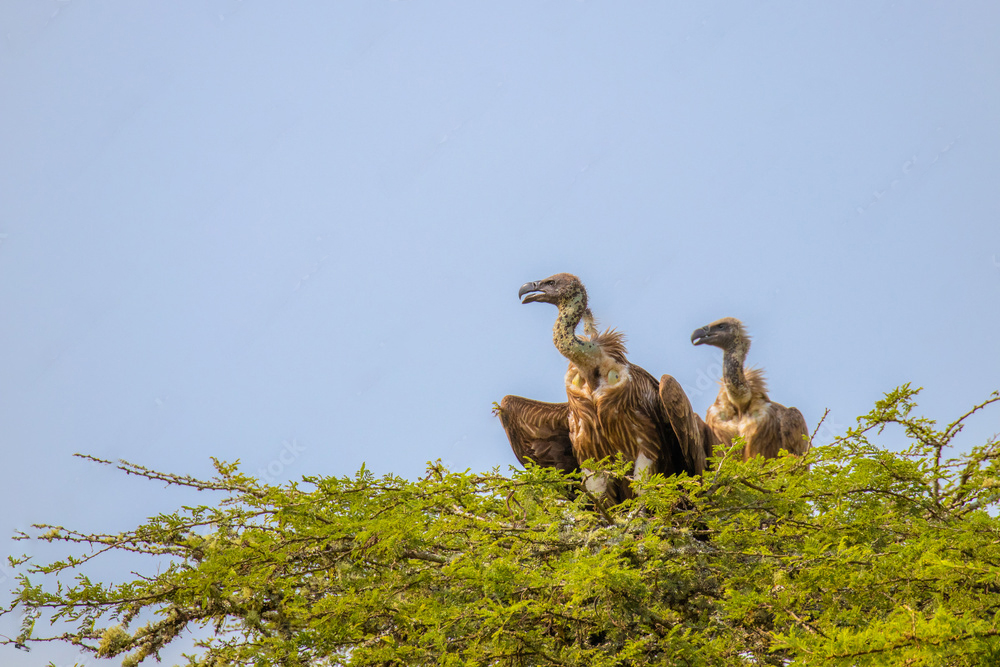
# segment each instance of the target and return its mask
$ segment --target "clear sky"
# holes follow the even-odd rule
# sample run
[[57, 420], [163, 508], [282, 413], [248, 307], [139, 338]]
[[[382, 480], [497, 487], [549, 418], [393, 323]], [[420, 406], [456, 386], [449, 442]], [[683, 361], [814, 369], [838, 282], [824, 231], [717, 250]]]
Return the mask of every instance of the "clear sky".
[[[210, 456], [235, 461], [273, 481], [370, 470], [416, 478], [430, 459], [477, 471], [516, 463], [490, 405], [507, 393], [562, 401], [565, 362], [550, 342], [555, 308], [517, 302], [520, 284], [566, 270], [582, 277], [599, 320], [628, 334], [631, 360], [653, 373], [677, 376], [702, 414], [714, 398], [721, 352], [689, 344], [691, 330], [723, 316], [740, 317], [755, 337], [748, 363], [766, 368], [774, 400], [799, 407], [810, 424], [832, 411], [818, 440], [828, 442], [885, 392], [906, 381], [923, 387], [922, 412], [945, 421], [1000, 388], [1000, 7], [994, 2], [540, 2], [334, 2], [5, 0], [0, 8], [0, 431], [4, 456], [0, 535], [40, 522], [117, 533], [158, 512], [214, 499], [146, 483], [70, 457], [78, 451], [180, 473], [210, 475]], [[28, 654], [0, 647], [2, 664], [72, 663], [75, 652], [46, 647]], [[961, 444], [972, 447], [1000, 429], [996, 410], [971, 420]], [[47, 546], [7, 542], [0, 553], [59, 554]], [[1, 589], [10, 589], [12, 573], [0, 563]]]

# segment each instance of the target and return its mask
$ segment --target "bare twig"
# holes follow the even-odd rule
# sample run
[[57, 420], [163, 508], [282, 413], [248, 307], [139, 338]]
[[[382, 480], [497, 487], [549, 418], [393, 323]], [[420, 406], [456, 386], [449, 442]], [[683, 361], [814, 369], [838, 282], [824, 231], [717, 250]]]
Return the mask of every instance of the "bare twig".
[[830, 412], [829, 408], [826, 408], [821, 418], [817, 424], [815, 428], [810, 437], [810, 445], [814, 441], [818, 431], [824, 422]]

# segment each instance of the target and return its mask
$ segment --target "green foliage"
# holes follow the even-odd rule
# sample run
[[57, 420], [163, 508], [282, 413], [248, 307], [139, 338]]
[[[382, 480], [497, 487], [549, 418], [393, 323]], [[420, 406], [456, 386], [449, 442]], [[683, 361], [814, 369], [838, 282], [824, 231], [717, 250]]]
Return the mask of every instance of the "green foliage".
[[[269, 486], [217, 461], [217, 478], [207, 481], [156, 472], [124, 461], [117, 466], [153, 480], [223, 493], [219, 506], [189, 507], [153, 518], [129, 533], [97, 536], [43, 524], [34, 539], [73, 543], [78, 554], [50, 564], [13, 561], [21, 570], [12, 602], [2, 613], [25, 612], [22, 634], [4, 643], [63, 640], [134, 665], [173, 641], [189, 626], [207, 626], [213, 633], [189, 660], [191, 665], [752, 665], [964, 665], [995, 664], [1000, 654], [1000, 522], [990, 512], [1000, 498], [1000, 445], [995, 438], [966, 454], [954, 454], [950, 443], [971, 414], [1000, 398], [997, 394], [944, 428], [912, 414], [916, 391], [904, 386], [890, 393], [842, 437], [804, 457], [740, 462], [735, 449], [721, 454], [704, 478], [638, 479], [639, 498], [609, 509], [597, 508], [574, 477], [535, 467], [512, 475], [455, 473], [433, 464], [419, 481], [374, 476], [364, 469], [351, 478], [309, 477], [288, 486]], [[157, 556], [158, 573], [116, 585], [93, 582], [82, 573], [88, 561], [112, 550]], [[911, 444], [897, 453], [870, 441], [892, 424], [902, 427]], [[70, 630], [48, 636], [38, 630], [40, 619]]]

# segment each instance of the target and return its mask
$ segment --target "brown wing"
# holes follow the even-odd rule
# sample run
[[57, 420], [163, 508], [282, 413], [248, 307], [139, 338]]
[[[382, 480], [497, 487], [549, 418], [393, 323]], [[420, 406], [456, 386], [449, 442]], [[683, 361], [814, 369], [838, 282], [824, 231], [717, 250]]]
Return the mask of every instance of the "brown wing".
[[637, 442], [630, 442], [628, 455], [635, 459], [640, 453], [654, 461], [653, 471], [667, 476], [683, 473], [695, 474], [687, 459], [679, 441], [678, 436], [663, 409], [656, 379], [644, 369], [634, 364], [629, 364], [629, 394], [626, 398], [626, 404], [620, 407], [625, 418], [626, 438], [632, 438], [645, 432], [642, 446]]
[[555, 468], [567, 472], [574, 471], [579, 467], [569, 438], [568, 404], [537, 401], [517, 396], [509, 395], [504, 397], [496, 411], [505, 430], [515, 455], [522, 465], [527, 465], [529, 459], [538, 465]]
[[779, 412], [781, 423], [781, 447], [794, 455], [804, 455], [810, 448], [807, 425], [803, 415], [797, 408], [780, 406]]
[[660, 402], [676, 435], [685, 460], [685, 467], [690, 474], [703, 474], [706, 464], [706, 453], [710, 454], [714, 443], [708, 441], [709, 430], [701, 419], [693, 410], [689, 400], [679, 383], [671, 375], [663, 375], [660, 380], [659, 387]]

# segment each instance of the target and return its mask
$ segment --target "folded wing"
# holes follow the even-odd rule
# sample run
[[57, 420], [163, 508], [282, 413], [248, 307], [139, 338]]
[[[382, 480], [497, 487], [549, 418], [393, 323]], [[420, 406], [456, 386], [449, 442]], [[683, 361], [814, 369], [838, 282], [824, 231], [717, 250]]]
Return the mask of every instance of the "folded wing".
[[687, 396], [680, 384], [671, 376], [666, 374], [661, 377], [659, 385], [659, 394], [661, 403], [672, 428], [677, 437], [684, 459], [687, 471], [693, 475], [702, 474], [706, 467], [706, 459], [712, 455], [714, 447], [718, 440], [711, 430], [693, 409]]
[[787, 450], [791, 454], [800, 456], [805, 454], [810, 449], [810, 444], [807, 424], [801, 412], [796, 407], [786, 407], [776, 404], [780, 411], [782, 448]]

